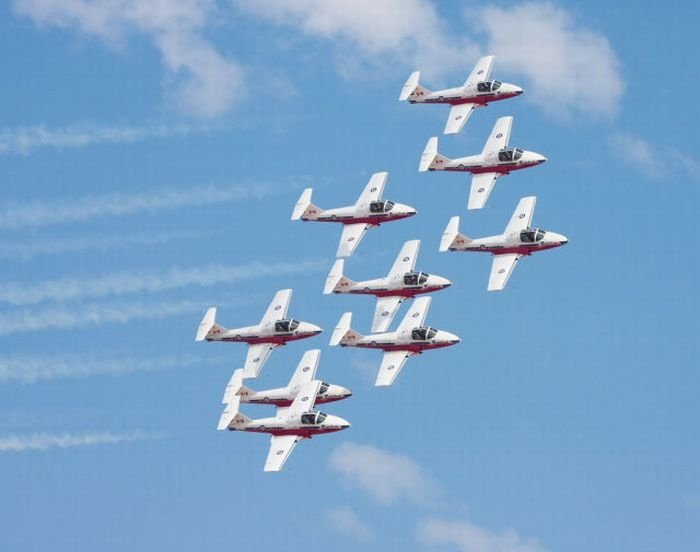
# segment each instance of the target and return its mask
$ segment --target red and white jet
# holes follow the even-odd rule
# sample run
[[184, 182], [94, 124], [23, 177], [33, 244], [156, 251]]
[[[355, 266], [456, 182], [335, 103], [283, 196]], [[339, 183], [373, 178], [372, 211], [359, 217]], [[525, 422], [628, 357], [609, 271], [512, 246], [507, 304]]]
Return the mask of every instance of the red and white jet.
[[256, 378], [273, 349], [278, 346], [284, 345], [288, 342], [312, 337], [322, 332], [321, 328], [313, 324], [286, 317], [292, 294], [292, 289], [285, 289], [277, 292], [259, 324], [252, 326], [233, 329], [226, 329], [216, 323], [216, 307], [208, 309], [199, 326], [195, 341], [243, 342], [248, 344], [248, 351], [243, 370], [243, 376], [247, 378]]
[[410, 309], [404, 317], [397, 330], [393, 332], [378, 333], [365, 336], [351, 329], [352, 312], [347, 312], [342, 315], [331, 337], [330, 346], [354, 347], [376, 349], [384, 351], [382, 362], [374, 386], [388, 386], [393, 383], [408, 357], [432, 349], [447, 347], [459, 343], [459, 337], [449, 332], [428, 327], [423, 325], [432, 297], [422, 297], [414, 300]]
[[376, 332], [383, 332], [387, 330], [402, 302], [419, 294], [429, 293], [443, 289], [451, 285], [450, 281], [442, 277], [414, 270], [420, 244], [419, 239], [405, 242], [387, 277], [358, 282], [351, 280], [343, 275], [344, 265], [344, 260], [340, 259], [335, 262], [327, 278], [324, 293], [376, 295], [377, 301], [371, 331]]
[[343, 223], [343, 229], [336, 257], [346, 257], [351, 255], [369, 228], [377, 227], [386, 222], [402, 219], [416, 214], [416, 210], [409, 206], [387, 200], [382, 200], [381, 196], [388, 176], [388, 172], [379, 172], [373, 174], [356, 203], [352, 206], [326, 210], [322, 209], [311, 203], [312, 188], [305, 189], [296, 204], [290, 220], [295, 220]]
[[420, 72], [414, 71], [404, 85], [399, 97], [399, 101], [407, 100], [411, 103], [438, 103], [451, 105], [448, 120], [444, 130], [445, 134], [459, 133], [475, 108], [487, 106], [488, 103], [513, 97], [522, 94], [523, 90], [518, 86], [493, 80], [489, 80], [495, 56], [489, 55], [479, 59], [476, 65], [462, 86], [432, 92], [419, 84]]
[[251, 419], [237, 411], [224, 428], [233, 431], [265, 433], [271, 434], [270, 445], [264, 471], [280, 471], [298, 442], [304, 439], [309, 439], [314, 436], [340, 431], [349, 427], [350, 423], [342, 418], [313, 410], [322, 382], [318, 380], [312, 380], [303, 386], [289, 407], [278, 407], [275, 416], [257, 419]]
[[419, 172], [430, 171], [468, 172], [473, 174], [468, 204], [468, 209], [482, 209], [497, 179], [514, 171], [539, 165], [546, 161], [546, 157], [534, 152], [524, 150], [507, 146], [512, 127], [513, 117], [507, 116], [497, 120], [487, 141], [481, 153], [455, 159], [450, 159], [438, 153], [438, 140], [436, 136], [429, 139], [422, 154], [419, 166]]
[[479, 239], [473, 239], [459, 233], [459, 216], [451, 218], [443, 234], [440, 246], [440, 251], [463, 251], [488, 252], [494, 255], [488, 286], [489, 291], [502, 290], [505, 286], [517, 261], [524, 256], [528, 256], [533, 253], [565, 245], [569, 241], [564, 235], [530, 227], [536, 202], [536, 196], [521, 198], [503, 234]]

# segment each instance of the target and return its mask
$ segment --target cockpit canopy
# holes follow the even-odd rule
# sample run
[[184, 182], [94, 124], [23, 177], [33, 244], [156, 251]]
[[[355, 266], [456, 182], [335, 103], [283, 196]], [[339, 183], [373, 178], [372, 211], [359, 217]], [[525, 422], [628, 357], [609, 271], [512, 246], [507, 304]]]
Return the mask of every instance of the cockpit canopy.
[[431, 339], [437, 334], [437, 330], [431, 327], [420, 327], [412, 330], [411, 337], [413, 341], [426, 341]]
[[502, 83], [496, 80], [492, 81], [485, 81], [477, 83], [477, 91], [481, 93], [498, 91], [497, 90], [501, 87]]
[[523, 154], [523, 150], [518, 148], [506, 148], [498, 151], [498, 158], [500, 162], [516, 161], [520, 159]]
[[301, 415], [301, 423], [307, 425], [320, 425], [327, 417], [326, 413], [310, 411], [312, 412], [306, 412]]
[[538, 229], [534, 229], [528, 228], [520, 232], [520, 241], [524, 243], [533, 243], [541, 241], [544, 237], [545, 231]]
[[292, 319], [286, 320], [280, 320], [275, 323], [275, 332], [283, 333], [284, 332], [290, 332], [296, 330], [300, 324], [299, 321]]
[[379, 201], [375, 201], [370, 203], [369, 207], [371, 213], [380, 213], [389, 212], [393, 207], [395, 205], [394, 202], [387, 200], [381, 200]]
[[321, 382], [321, 384], [320, 386], [317, 394], [320, 395], [321, 395], [325, 394], [328, 390], [330, 386], [329, 384], [325, 382]]
[[409, 272], [404, 275], [403, 279], [404, 285], [411, 286], [422, 285], [428, 280], [429, 274], [424, 272]]

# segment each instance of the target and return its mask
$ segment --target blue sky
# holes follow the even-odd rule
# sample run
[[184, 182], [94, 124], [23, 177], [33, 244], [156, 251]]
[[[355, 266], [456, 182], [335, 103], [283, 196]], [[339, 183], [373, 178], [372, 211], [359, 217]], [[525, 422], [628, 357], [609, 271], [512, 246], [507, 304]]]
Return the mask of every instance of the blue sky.
[[[0, 7], [0, 168], [3, 184], [0, 202], [0, 470], [3, 550], [151, 550], [331, 546], [336, 550], [434, 550], [480, 552], [695, 550], [700, 534], [700, 434], [695, 240], [700, 168], [691, 125], [700, 115], [695, 97], [698, 7], [681, 1], [672, 8], [632, 3], [434, 2], [419, 0], [356, 1], [164, 2], [57, 0], [16, 0]], [[378, 353], [326, 347], [339, 314], [352, 309], [358, 331], [369, 331], [373, 300], [321, 294], [341, 229], [288, 220], [301, 189], [314, 186], [314, 201], [324, 208], [352, 204], [373, 171], [389, 170], [385, 197], [417, 207], [419, 215], [371, 231], [345, 266], [348, 276], [361, 280], [385, 274], [404, 240], [422, 239], [418, 268], [450, 278], [455, 284], [434, 296], [427, 323], [460, 335], [462, 344], [409, 360], [394, 388], [373, 389]], [[254, 389], [283, 386], [306, 348], [323, 348], [318, 376], [354, 390], [353, 398], [323, 408], [352, 422], [350, 430], [299, 444], [282, 474], [263, 474], [267, 437], [215, 432], [224, 384], [245, 358], [243, 346], [194, 343], [195, 329], [206, 307], [217, 304], [222, 325], [256, 323], [277, 288], [294, 288], [290, 314], [324, 327], [322, 336], [275, 351]], [[441, 137], [441, 151], [452, 157], [478, 152], [497, 116], [515, 116], [511, 144], [546, 154], [546, 165], [499, 180], [485, 210], [467, 213], [468, 177], [416, 171], [426, 138], [441, 133], [448, 110], [439, 106], [411, 106], [395, 101], [406, 76], [418, 67], [428, 88], [457, 85], [485, 52], [497, 55], [494, 77], [524, 86], [524, 96], [476, 112], [460, 136]], [[484, 255], [438, 254], [439, 237], [450, 216], [462, 215], [461, 231], [477, 237], [501, 232], [520, 196], [538, 196], [534, 224], [569, 236], [568, 246], [521, 262], [503, 294], [485, 292], [490, 262]], [[250, 407], [246, 413], [263, 417], [271, 411]]]

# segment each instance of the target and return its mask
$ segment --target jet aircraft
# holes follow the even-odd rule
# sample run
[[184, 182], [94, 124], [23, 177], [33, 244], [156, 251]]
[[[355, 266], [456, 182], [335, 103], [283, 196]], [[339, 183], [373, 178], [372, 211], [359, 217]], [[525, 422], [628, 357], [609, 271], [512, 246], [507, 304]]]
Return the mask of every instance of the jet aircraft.
[[486, 106], [490, 102], [511, 98], [522, 94], [523, 89], [515, 85], [490, 79], [494, 58], [493, 54], [479, 59], [476, 65], [462, 86], [432, 92], [419, 84], [420, 72], [414, 71], [404, 85], [399, 97], [399, 101], [407, 100], [411, 103], [442, 103], [451, 105], [449, 116], [443, 134], [455, 134], [461, 130], [473, 111], [477, 108]]
[[330, 341], [331, 346], [353, 347], [379, 349], [384, 351], [382, 362], [374, 386], [388, 386], [393, 383], [408, 357], [427, 350], [446, 347], [456, 344], [460, 341], [459, 337], [449, 332], [432, 328], [423, 325], [432, 297], [422, 297], [414, 300], [410, 309], [404, 317], [397, 330], [393, 332], [380, 333], [364, 336], [350, 328], [352, 312], [344, 313], [335, 328]]
[[[258, 391], [253, 390], [243, 384], [243, 370], [239, 368], [235, 370], [226, 388], [222, 401], [227, 406], [220, 420], [219, 429], [224, 429], [238, 410], [240, 403], [261, 404], [267, 404], [282, 407], [289, 407], [305, 383], [315, 379], [316, 372], [321, 350], [315, 349], [305, 352], [300, 361], [287, 386], [280, 388]], [[352, 395], [351, 391], [343, 387], [322, 382], [319, 388], [316, 400], [318, 404], [342, 400]]]
[[494, 255], [488, 286], [488, 291], [502, 290], [505, 286], [517, 261], [524, 256], [528, 256], [536, 252], [554, 248], [568, 243], [568, 239], [564, 235], [530, 227], [536, 202], [536, 196], [521, 198], [503, 234], [479, 239], [473, 239], [459, 233], [459, 216], [451, 218], [443, 234], [440, 246], [440, 251], [465, 251], [488, 252]]
[[285, 289], [277, 292], [259, 324], [252, 326], [233, 329], [226, 329], [216, 323], [216, 307], [209, 308], [199, 326], [195, 341], [210, 341], [243, 342], [248, 344], [248, 350], [243, 372], [244, 378], [256, 378], [273, 349], [290, 341], [308, 338], [321, 333], [321, 328], [313, 324], [286, 317], [289, 304], [292, 294], [292, 289]]
[[300, 391], [289, 407], [277, 407], [276, 416], [252, 420], [238, 411], [224, 427], [219, 426], [219, 429], [227, 429], [231, 431], [239, 431], [265, 433], [271, 434], [270, 445], [264, 471], [280, 471], [297, 443], [304, 439], [309, 439], [313, 436], [344, 430], [350, 426], [349, 422], [340, 417], [313, 410], [322, 382], [318, 380], [313, 380], [304, 384]]
[[296, 204], [290, 220], [295, 220], [343, 223], [343, 229], [336, 257], [346, 257], [351, 255], [369, 228], [377, 227], [386, 222], [402, 219], [416, 214], [416, 210], [409, 206], [380, 199], [388, 176], [388, 172], [379, 172], [373, 174], [358, 200], [354, 205], [335, 209], [324, 210], [311, 203], [312, 189], [308, 188], [304, 190]]
[[366, 281], [356, 282], [343, 275], [344, 265], [344, 260], [340, 259], [335, 262], [327, 278], [324, 293], [376, 295], [377, 301], [371, 331], [376, 332], [383, 332], [387, 330], [402, 302], [419, 294], [428, 293], [446, 288], [451, 285], [450, 281], [442, 277], [422, 272], [416, 272], [414, 268], [420, 244], [420, 240], [412, 240], [405, 243], [386, 277]]
[[508, 147], [508, 141], [510, 136], [513, 118], [509, 116], [498, 119], [481, 153], [455, 159], [450, 159], [438, 153], [438, 140], [436, 136], [429, 139], [423, 152], [419, 166], [419, 171], [441, 171], [468, 172], [473, 174], [468, 204], [468, 209], [481, 209], [486, 202], [497, 178], [513, 171], [527, 168], [538, 165], [546, 161], [545, 157], [537, 153], [523, 150], [519, 148]]

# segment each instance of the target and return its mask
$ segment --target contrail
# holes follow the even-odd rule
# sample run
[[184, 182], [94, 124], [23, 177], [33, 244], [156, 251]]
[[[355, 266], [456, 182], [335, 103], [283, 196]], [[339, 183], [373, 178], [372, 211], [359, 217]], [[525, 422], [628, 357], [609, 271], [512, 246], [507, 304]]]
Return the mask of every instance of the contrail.
[[29, 451], [44, 451], [55, 448], [64, 448], [99, 445], [104, 444], [113, 444], [158, 438], [160, 436], [137, 430], [129, 433], [96, 432], [79, 434], [63, 433], [57, 434], [39, 433], [21, 436], [13, 435], [5, 437], [0, 437], [0, 453], [22, 452]]

